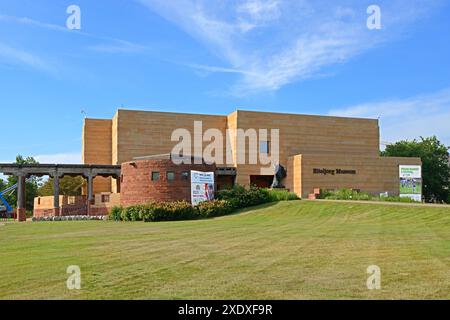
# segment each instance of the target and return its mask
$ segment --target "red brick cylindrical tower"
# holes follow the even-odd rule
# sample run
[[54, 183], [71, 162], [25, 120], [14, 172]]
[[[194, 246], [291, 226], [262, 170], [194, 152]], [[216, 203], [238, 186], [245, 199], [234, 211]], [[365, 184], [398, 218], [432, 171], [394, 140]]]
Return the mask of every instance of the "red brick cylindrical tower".
[[186, 200], [190, 202], [191, 198], [191, 170], [206, 172], [216, 172], [216, 166], [205, 164], [186, 164], [176, 165], [169, 159], [157, 160], [139, 160], [123, 163], [121, 169], [121, 205], [125, 207], [138, 204], [145, 204], [151, 201], [163, 202], [168, 201]]

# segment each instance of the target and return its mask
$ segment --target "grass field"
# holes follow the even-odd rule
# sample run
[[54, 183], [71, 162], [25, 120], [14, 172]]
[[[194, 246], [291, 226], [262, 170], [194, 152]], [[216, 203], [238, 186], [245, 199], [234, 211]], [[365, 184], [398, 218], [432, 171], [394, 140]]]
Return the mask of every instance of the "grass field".
[[[0, 225], [0, 299], [361, 299], [413, 299], [450, 298], [450, 208], [440, 208], [348, 203], [294, 201], [267, 205], [235, 215], [211, 220], [161, 223], [69, 222], [51, 222]], [[82, 271], [82, 291], [69, 291], [66, 287], [68, 265], [79, 265]], [[367, 268], [371, 265], [378, 265], [382, 272], [382, 289], [374, 292], [367, 289]]]

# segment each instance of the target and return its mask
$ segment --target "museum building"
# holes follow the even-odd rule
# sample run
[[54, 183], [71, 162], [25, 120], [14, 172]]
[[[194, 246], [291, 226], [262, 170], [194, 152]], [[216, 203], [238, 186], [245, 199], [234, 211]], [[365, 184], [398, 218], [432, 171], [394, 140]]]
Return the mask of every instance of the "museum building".
[[[286, 169], [287, 176], [282, 182], [285, 187], [303, 198], [309, 197], [320, 189], [334, 190], [345, 188], [358, 190], [375, 194], [386, 193], [393, 195], [399, 195], [399, 165], [421, 165], [421, 159], [414, 158], [380, 157], [380, 137], [378, 119], [366, 119], [247, 111], [238, 110], [226, 116], [126, 110], [118, 110], [112, 119], [85, 119], [83, 130], [83, 141], [82, 154], [84, 164], [97, 164], [120, 165], [125, 163], [163, 155], [170, 155], [179, 141], [173, 141], [173, 130], [182, 129], [193, 134], [193, 139], [211, 129], [219, 130], [228, 141], [222, 144], [224, 154], [231, 155], [223, 159], [225, 163], [215, 164], [217, 189], [235, 184], [271, 187], [274, 176], [267, 164], [242, 162], [238, 161], [239, 153], [244, 154], [247, 160], [256, 152], [270, 154], [275, 141], [271, 141], [270, 129], [279, 131], [278, 144], [278, 163]], [[94, 181], [94, 194], [120, 193], [120, 183], [119, 179], [97, 177]], [[270, 130], [264, 142], [258, 139], [257, 150], [252, 149], [250, 139], [244, 139], [245, 143], [238, 143], [239, 135], [250, 130]], [[152, 190], [152, 173], [166, 176], [168, 172], [148, 169], [145, 185]], [[211, 142], [200, 138], [205, 149]], [[201, 133], [194, 125], [201, 122]], [[183, 172], [189, 171], [185, 167]]]

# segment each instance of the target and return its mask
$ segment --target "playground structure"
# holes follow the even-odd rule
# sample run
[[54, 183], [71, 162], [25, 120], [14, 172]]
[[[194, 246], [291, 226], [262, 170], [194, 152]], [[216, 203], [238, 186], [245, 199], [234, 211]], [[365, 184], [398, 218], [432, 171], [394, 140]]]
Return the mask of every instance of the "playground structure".
[[15, 185], [11, 186], [6, 189], [2, 191], [0, 191], [0, 199], [3, 204], [3, 205], [0, 209], [0, 218], [4, 219], [13, 218], [14, 218], [15, 212], [14, 214], [14, 210], [7, 201], [4, 196], [5, 195], [12, 193], [17, 188], [18, 184], [16, 183]]
[[[4, 204], [3, 209], [1, 205], [0, 208], [0, 217], [5, 218], [15, 218], [15, 212], [13, 208], [10, 205], [4, 196], [5, 195], [9, 194], [9, 195], [13, 192], [18, 188], [18, 183], [15, 184], [2, 191], [0, 191], [0, 201]], [[32, 181], [31, 180], [31, 178], [26, 180], [26, 182]]]

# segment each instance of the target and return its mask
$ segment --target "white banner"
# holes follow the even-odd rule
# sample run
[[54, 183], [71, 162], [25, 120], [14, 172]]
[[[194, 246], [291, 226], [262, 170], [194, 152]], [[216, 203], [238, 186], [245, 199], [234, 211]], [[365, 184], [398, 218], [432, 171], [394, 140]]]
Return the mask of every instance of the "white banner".
[[215, 172], [207, 172], [191, 171], [191, 202], [193, 206], [197, 205], [202, 202], [207, 201], [214, 200], [215, 180]]
[[400, 165], [399, 169], [400, 185], [400, 197], [407, 197], [420, 202], [422, 199], [422, 170], [421, 166], [413, 165]]

